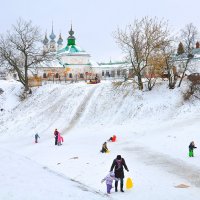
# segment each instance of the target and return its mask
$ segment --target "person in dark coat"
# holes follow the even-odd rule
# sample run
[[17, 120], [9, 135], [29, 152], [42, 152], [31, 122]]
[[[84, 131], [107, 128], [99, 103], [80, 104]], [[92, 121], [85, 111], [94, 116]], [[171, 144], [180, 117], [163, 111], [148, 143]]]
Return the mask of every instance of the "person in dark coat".
[[112, 142], [113, 138], [114, 137], [110, 137], [108, 140], [108, 142]]
[[193, 150], [195, 148], [197, 148], [194, 143], [194, 141], [192, 141], [189, 146], [189, 157], [194, 157]]
[[[123, 170], [124, 167], [127, 171], [129, 171], [124, 159], [124, 158], [121, 157], [121, 155], [117, 155], [116, 159], [114, 159], [112, 164], [111, 167], [110, 171], [113, 171], [114, 168], [115, 177], [119, 179], [120, 181], [120, 191], [123, 192], [124, 192], [123, 187], [124, 172], [124, 168]], [[115, 181], [115, 192], [119, 191], [118, 190], [118, 181]]]
[[96, 73], [95, 79], [95, 83], [98, 83], [98, 75]]
[[55, 140], [55, 145], [59, 144], [58, 143], [58, 135], [59, 133], [57, 129], [56, 128], [54, 132]]
[[102, 150], [101, 151], [102, 153], [106, 153], [108, 150], [107, 143], [105, 141], [102, 146]]
[[38, 138], [40, 138], [37, 132], [35, 135], [35, 143], [38, 143]]

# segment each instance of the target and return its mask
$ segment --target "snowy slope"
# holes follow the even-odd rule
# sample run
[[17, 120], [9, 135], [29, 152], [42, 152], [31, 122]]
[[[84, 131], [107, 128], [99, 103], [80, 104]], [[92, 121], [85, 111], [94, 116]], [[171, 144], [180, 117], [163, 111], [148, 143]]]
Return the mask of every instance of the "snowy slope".
[[[1, 115], [0, 139], [3, 156], [2, 160], [8, 163], [8, 157], [15, 162], [27, 169], [34, 164], [33, 170], [26, 173], [27, 179], [34, 179], [26, 186], [32, 188], [36, 177], [31, 174], [42, 174], [43, 168], [48, 169], [44, 179], [57, 183], [56, 173], [63, 175], [58, 191], [47, 184], [42, 185], [42, 179], [37, 185], [47, 191], [49, 187], [58, 194], [67, 183], [70, 191], [60, 194], [61, 197], [70, 194], [77, 193], [76, 186], [71, 188], [70, 178], [81, 183], [90, 191], [97, 192], [96, 196], [91, 192], [86, 192], [90, 199], [104, 198], [105, 185], [100, 183], [101, 179], [108, 173], [113, 159], [119, 154], [124, 157], [130, 170], [126, 175], [133, 178], [135, 186], [132, 190], [125, 193], [112, 193], [111, 198], [116, 199], [129, 199], [133, 197], [138, 200], [151, 199], [183, 199], [192, 200], [199, 196], [200, 179], [198, 176], [200, 163], [198, 149], [195, 158], [189, 159], [187, 155], [189, 142], [194, 140], [197, 145], [200, 143], [198, 135], [200, 113], [199, 101], [183, 102], [181, 89], [168, 90], [165, 83], [159, 85], [151, 92], [141, 92], [133, 89], [131, 85], [115, 88], [109, 81], [96, 85], [89, 85], [82, 83], [62, 85], [56, 84], [49, 84], [33, 90], [33, 95], [21, 103], [15, 95], [20, 93], [21, 88], [16, 83], [12, 91], [13, 85], [1, 80], [0, 87], [4, 86], [4, 90], [11, 91], [3, 94], [4, 98], [0, 97], [0, 102], [5, 110]], [[107, 144], [112, 153], [106, 155], [99, 153], [102, 143], [114, 134], [117, 134], [117, 142]], [[57, 127], [63, 136], [65, 141], [61, 147], [54, 145], [53, 131]], [[178, 189], [173, 186], [182, 183], [189, 185], [188, 189]], [[37, 131], [40, 136], [39, 144], [34, 144], [34, 135]], [[4, 193], [9, 190], [9, 184], [13, 180], [8, 176], [8, 186], [0, 189]], [[15, 100], [11, 107], [5, 106], [9, 99]], [[18, 172], [11, 162], [10, 169], [14, 174]], [[18, 176], [15, 183], [20, 185], [21, 181]], [[5, 176], [4, 170], [0, 168], [0, 175]], [[18, 193], [16, 189], [13, 193]], [[24, 197], [20, 196], [17, 200]]]
[[7, 151], [1, 149], [1, 155], [0, 157], [3, 162], [1, 162], [0, 179], [1, 177], [0, 188], [0, 198], [2, 199], [17, 200], [15, 199], [28, 200], [35, 200], [33, 199], [42, 200], [69, 199], [78, 200], [81, 198], [88, 199], [86, 198], [100, 199], [104, 198], [103, 193], [97, 193], [93, 190], [91, 190], [83, 185], [77, 182], [72, 181], [63, 174], [55, 172], [45, 166], [41, 166], [27, 158], [15, 154], [15, 153]]

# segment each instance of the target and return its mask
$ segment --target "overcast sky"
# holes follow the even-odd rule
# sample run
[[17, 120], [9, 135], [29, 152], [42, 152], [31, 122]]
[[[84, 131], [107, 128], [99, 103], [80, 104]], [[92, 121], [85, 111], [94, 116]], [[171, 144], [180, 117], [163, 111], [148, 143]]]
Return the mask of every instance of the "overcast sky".
[[72, 20], [73, 27], [75, 34], [77, 45], [81, 47], [89, 53], [90, 53], [94, 60], [99, 61], [103, 61], [116, 60], [120, 58], [121, 52], [113, 37], [113, 33], [118, 27], [123, 28], [127, 25], [133, 22], [136, 17], [140, 19], [145, 16], [149, 16], [153, 17], [156, 16], [160, 19], [168, 20], [172, 30], [178, 30], [183, 27], [188, 23], [192, 22], [196, 26], [200, 29], [200, 0], [6, 0], [0, 0], [0, 34], [11, 28], [11, 24], [15, 24], [17, 19], [21, 17], [26, 20], [32, 20], [34, 24], [40, 26], [43, 32], [47, 31], [49, 36], [51, 29], [52, 20], [53, 20], [55, 32], [57, 36], [61, 32], [66, 45], [66, 41]]

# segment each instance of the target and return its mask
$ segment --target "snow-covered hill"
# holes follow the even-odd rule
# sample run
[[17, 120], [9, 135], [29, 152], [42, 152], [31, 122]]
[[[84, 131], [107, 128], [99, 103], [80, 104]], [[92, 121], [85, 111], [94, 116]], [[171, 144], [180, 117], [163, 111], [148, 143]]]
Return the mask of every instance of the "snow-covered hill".
[[[113, 159], [119, 154], [124, 157], [130, 170], [126, 175], [132, 177], [135, 184], [133, 189], [124, 193], [111, 193], [111, 199], [129, 199], [133, 198], [139, 200], [152, 199], [156, 200], [165, 199], [183, 199], [192, 200], [198, 197], [200, 184], [199, 171], [200, 158], [198, 148], [194, 158], [188, 158], [188, 143], [194, 140], [197, 146], [200, 142], [199, 135], [200, 104], [196, 99], [185, 103], [182, 97], [183, 89], [168, 90], [167, 83], [158, 84], [151, 92], [147, 91], [143, 92], [133, 89], [132, 85], [116, 87], [108, 81], [97, 85], [88, 85], [84, 83], [68, 84], [64, 85], [56, 84], [47, 84], [33, 90], [33, 94], [27, 99], [21, 102], [19, 96], [22, 89], [20, 84], [15, 82], [0, 81], [0, 87], [5, 91], [0, 96], [0, 108], [4, 108], [0, 113], [0, 125], [1, 160], [4, 164], [4, 168], [0, 168], [0, 177], [4, 178], [7, 184], [0, 188], [0, 198], [6, 196], [10, 199], [34, 199], [78, 199], [82, 193], [90, 199], [104, 199], [105, 185], [100, 183], [101, 179], [108, 173]], [[114, 134], [117, 135], [117, 143], [108, 143], [110, 154], [103, 154], [99, 153], [102, 143]], [[63, 136], [65, 141], [60, 147], [54, 145], [53, 131], [57, 127]], [[189, 185], [188, 189], [178, 189], [173, 187], [182, 183]], [[40, 136], [39, 144], [34, 144], [34, 135], [37, 131]], [[34, 193], [27, 198], [25, 197], [30, 189], [39, 193], [41, 197]], [[26, 189], [23, 195], [18, 188], [22, 187]], [[55, 184], [59, 186], [54, 189]], [[70, 179], [75, 180], [70, 183]], [[53, 194], [58, 194], [57, 198]], [[15, 186], [11, 187], [13, 182]]]

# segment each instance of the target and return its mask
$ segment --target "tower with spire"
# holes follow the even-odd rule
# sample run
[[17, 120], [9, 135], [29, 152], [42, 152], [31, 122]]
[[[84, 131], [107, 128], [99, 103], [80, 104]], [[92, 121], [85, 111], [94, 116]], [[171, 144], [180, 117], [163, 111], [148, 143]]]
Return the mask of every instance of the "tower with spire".
[[49, 41], [47, 37], [47, 33], [46, 32], [45, 37], [43, 41], [43, 50], [44, 52], [48, 52], [49, 48]]
[[50, 52], [56, 52], [56, 44], [55, 40], [56, 36], [54, 33], [53, 28], [53, 21], [52, 23], [52, 31], [49, 37], [50, 37]]
[[57, 42], [57, 50], [60, 50], [63, 46], [63, 40], [60, 32], [59, 37], [59, 38]]
[[68, 43], [67, 42], [68, 46], [73, 45], [75, 45], [75, 37], [72, 35], [74, 35], [74, 31], [72, 29], [72, 25], [71, 23], [71, 28], [69, 32]]

